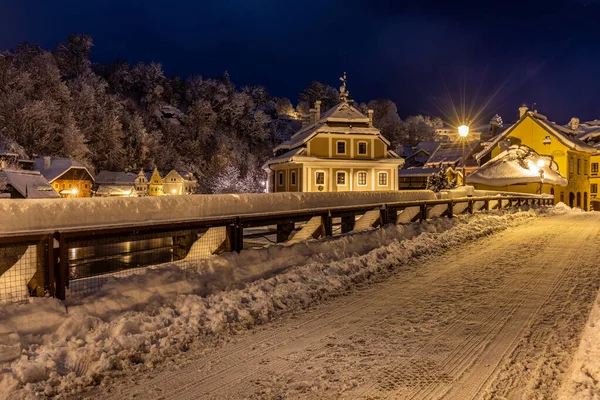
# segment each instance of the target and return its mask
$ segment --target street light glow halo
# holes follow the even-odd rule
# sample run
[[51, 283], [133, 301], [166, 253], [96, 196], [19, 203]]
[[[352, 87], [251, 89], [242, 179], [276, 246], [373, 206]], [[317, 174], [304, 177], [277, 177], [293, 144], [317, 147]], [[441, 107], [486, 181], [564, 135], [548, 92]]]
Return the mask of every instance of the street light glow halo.
[[466, 125], [462, 125], [458, 127], [458, 132], [460, 137], [465, 137], [468, 135], [469, 131], [469, 127]]

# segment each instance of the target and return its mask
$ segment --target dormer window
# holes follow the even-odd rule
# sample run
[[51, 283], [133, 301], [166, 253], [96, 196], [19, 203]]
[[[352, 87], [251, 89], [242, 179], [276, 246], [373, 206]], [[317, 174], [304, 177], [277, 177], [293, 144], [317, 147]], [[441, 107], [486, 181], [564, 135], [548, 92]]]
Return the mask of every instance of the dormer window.
[[361, 155], [366, 155], [367, 153], [367, 142], [361, 141], [362, 142], [358, 142], [358, 154]]
[[337, 141], [337, 154], [346, 154], [346, 142], [344, 141]]

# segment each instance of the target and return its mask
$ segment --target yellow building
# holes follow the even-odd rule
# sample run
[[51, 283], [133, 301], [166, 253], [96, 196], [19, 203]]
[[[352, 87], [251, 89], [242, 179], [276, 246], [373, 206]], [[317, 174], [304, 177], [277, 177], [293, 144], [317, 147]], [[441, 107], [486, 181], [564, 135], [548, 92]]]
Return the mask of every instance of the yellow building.
[[[566, 186], [545, 184], [542, 189], [544, 193], [553, 194], [556, 203], [561, 202], [584, 209], [589, 211], [590, 195], [590, 161], [596, 152], [596, 148], [576, 138], [576, 132], [567, 127], [556, 124], [550, 121], [544, 116], [523, 106], [520, 110], [520, 119], [504, 132], [496, 137], [488, 148], [476, 156], [481, 164], [482, 164], [497, 156], [511, 146], [527, 146], [541, 156], [547, 156], [559, 175], [565, 178], [567, 182]], [[476, 188], [529, 193], [539, 193], [540, 184], [533, 183], [502, 186], [498, 185], [484, 185], [475, 183]], [[502, 178], [497, 180], [502, 183]]]
[[45, 156], [34, 159], [34, 168], [44, 176], [56, 192], [63, 198], [68, 198], [91, 197], [91, 192], [94, 179], [88, 169], [76, 161], [68, 158], [58, 158]]
[[164, 194], [163, 187], [163, 183], [164, 185], [163, 179], [156, 168], [151, 173], [147, 171], [146, 175], [148, 183], [148, 188], [147, 192], [149, 196], [161, 196]]
[[268, 174], [268, 192], [330, 192], [353, 191], [385, 191], [398, 189], [398, 168], [404, 164], [404, 160], [388, 148], [390, 143], [372, 123], [373, 115], [372, 109], [366, 116], [348, 103], [344, 76], [340, 90], [340, 103], [322, 115], [320, 109], [320, 101], [316, 102], [308, 120], [300, 130], [294, 134], [290, 140], [283, 143], [274, 149], [275, 157], [267, 162], [263, 167]]

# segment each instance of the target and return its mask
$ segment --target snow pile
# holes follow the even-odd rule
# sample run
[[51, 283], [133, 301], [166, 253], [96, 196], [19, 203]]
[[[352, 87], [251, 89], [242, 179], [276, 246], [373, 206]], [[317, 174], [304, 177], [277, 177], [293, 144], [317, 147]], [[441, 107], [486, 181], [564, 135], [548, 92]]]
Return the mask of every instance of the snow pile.
[[297, 210], [383, 203], [430, 199], [437, 198], [431, 190], [413, 191], [363, 192], [325, 193], [279, 193], [171, 196], [132, 198], [104, 198], [100, 197], [64, 199], [57, 201], [38, 199], [25, 201], [19, 200], [0, 200], [0, 213], [2, 220], [0, 227], [0, 234], [28, 231], [45, 231], [77, 227], [88, 227], [150, 223], [250, 214], [264, 214]]
[[241, 334], [256, 325], [263, 324], [282, 314], [317, 304], [328, 298], [344, 294], [359, 284], [382, 278], [398, 270], [417, 267], [416, 258], [439, 253], [463, 243], [524, 222], [541, 214], [544, 210], [510, 213], [508, 209], [448, 219], [439, 219], [402, 226], [388, 226], [383, 229], [346, 235], [341, 238], [301, 243], [291, 246], [277, 246], [200, 261], [193, 270], [183, 270], [174, 265], [148, 270], [141, 274], [109, 281], [100, 291], [89, 297], [68, 302], [66, 311], [62, 303], [54, 299], [32, 299], [28, 304], [8, 306], [0, 310], [0, 358], [2, 365], [0, 376], [0, 394], [24, 397], [75, 393], [131, 370], [151, 370], [156, 364], [175, 357], [192, 346], [207, 347], [213, 341], [230, 335]]

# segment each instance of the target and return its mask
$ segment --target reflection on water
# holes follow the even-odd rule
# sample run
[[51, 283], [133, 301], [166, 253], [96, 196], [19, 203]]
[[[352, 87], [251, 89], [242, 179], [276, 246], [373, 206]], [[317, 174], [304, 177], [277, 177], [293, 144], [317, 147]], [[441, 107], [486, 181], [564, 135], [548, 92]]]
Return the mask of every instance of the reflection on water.
[[70, 249], [69, 257], [70, 273], [70, 278], [73, 279], [94, 275], [104, 274], [139, 267], [163, 263], [173, 261], [177, 259], [173, 252], [173, 241], [171, 237], [115, 243], [76, 248]]

